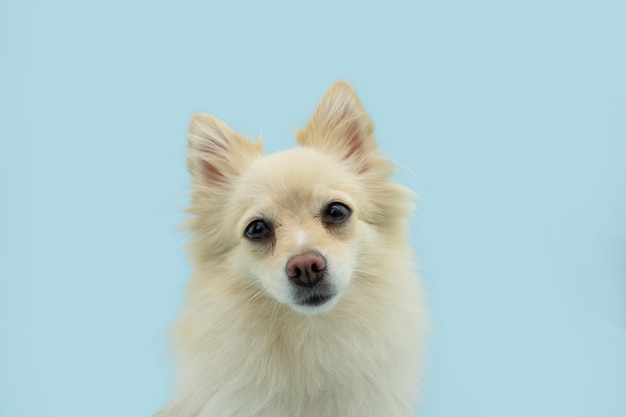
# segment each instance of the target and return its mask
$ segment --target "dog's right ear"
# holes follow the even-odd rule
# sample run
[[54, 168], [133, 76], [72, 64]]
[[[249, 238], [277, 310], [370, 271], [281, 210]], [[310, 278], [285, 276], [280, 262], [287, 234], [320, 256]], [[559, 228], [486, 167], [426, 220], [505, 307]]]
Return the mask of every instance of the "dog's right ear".
[[187, 160], [188, 168], [194, 180], [205, 185], [224, 185], [239, 174], [242, 169], [254, 158], [262, 153], [262, 140], [255, 143], [238, 134], [228, 126], [211, 115], [201, 114], [193, 114], [191, 121], [189, 131], [188, 153]]

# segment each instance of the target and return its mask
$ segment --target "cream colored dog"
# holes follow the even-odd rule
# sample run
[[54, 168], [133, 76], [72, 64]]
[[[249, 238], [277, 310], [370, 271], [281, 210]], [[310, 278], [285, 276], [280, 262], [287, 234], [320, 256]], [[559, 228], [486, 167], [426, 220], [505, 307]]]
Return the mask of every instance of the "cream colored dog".
[[175, 398], [162, 414], [183, 417], [399, 417], [415, 416], [422, 340], [427, 318], [407, 239], [407, 218], [412, 208], [412, 192], [388, 179], [393, 167], [377, 150], [371, 122], [350, 85], [339, 81], [326, 93], [306, 128], [296, 134], [299, 147], [263, 157], [261, 142], [250, 142], [210, 115], [194, 114], [190, 126], [188, 164], [193, 180], [190, 228], [193, 233], [190, 245], [194, 271], [184, 309], [173, 333], [178, 362]]

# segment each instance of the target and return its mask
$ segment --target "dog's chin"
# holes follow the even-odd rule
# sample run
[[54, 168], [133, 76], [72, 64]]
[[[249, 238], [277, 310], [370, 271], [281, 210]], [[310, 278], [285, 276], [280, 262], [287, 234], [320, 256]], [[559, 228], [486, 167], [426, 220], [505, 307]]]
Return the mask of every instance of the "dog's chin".
[[314, 315], [330, 311], [337, 303], [339, 299], [339, 295], [334, 293], [313, 293], [313, 294], [300, 298], [289, 303], [294, 310], [304, 315]]

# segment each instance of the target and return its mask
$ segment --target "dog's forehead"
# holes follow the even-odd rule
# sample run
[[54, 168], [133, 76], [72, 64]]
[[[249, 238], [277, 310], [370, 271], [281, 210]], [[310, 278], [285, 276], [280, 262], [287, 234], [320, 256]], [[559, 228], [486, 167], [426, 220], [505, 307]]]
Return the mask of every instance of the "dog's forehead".
[[342, 164], [331, 156], [327, 155], [312, 148], [300, 147], [274, 153], [256, 159], [251, 165], [248, 171], [246, 180], [262, 185], [280, 184], [284, 186], [311, 187], [315, 184], [322, 185], [326, 183], [339, 183], [351, 175]]
[[243, 187], [239, 189], [241, 198], [248, 198], [251, 204], [276, 205], [286, 208], [291, 207], [297, 210], [304, 203], [320, 204], [329, 199], [340, 199], [353, 193], [358, 187], [355, 175], [337, 160], [314, 149], [300, 147], [257, 158], [242, 175], [241, 182]]

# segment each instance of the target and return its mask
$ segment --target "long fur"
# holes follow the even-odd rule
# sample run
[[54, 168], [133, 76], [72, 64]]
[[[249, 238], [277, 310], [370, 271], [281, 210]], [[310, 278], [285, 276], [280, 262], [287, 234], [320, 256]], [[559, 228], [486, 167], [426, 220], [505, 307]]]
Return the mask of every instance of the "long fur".
[[[307, 127], [296, 134], [300, 147], [269, 156], [262, 156], [262, 144], [250, 142], [210, 115], [195, 115], [191, 123], [188, 164], [193, 180], [189, 227], [192, 232], [189, 248], [194, 269], [184, 309], [172, 333], [178, 361], [174, 398], [161, 415], [192, 417], [402, 417], [415, 416], [423, 337], [427, 323], [423, 297], [407, 240], [407, 220], [412, 208], [413, 192], [389, 180], [393, 167], [378, 153], [373, 134], [373, 126], [349, 84], [340, 81], [327, 92]], [[288, 280], [282, 276], [288, 257], [313, 249], [328, 257], [330, 270], [349, 271], [349, 277], [336, 274], [345, 283], [333, 308], [303, 314], [279, 297], [290, 292]], [[338, 232], [322, 227], [317, 211], [327, 199], [344, 198], [354, 211], [348, 224]], [[270, 244], [250, 243], [243, 235], [247, 220], [262, 215], [275, 222], [275, 233]]]

